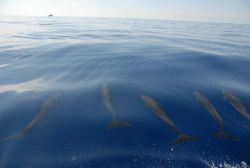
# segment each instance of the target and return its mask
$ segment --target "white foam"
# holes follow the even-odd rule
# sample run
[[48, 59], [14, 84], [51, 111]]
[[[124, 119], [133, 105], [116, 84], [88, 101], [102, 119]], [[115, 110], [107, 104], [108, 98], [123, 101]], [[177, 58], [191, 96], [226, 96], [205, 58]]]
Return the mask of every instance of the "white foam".
[[42, 79], [37, 79], [33, 80], [17, 84], [4, 85], [0, 85], [0, 93], [6, 92], [9, 91], [15, 91], [19, 93], [23, 92], [32, 91], [40, 91], [44, 90], [49, 87], [49, 82], [47, 82]]
[[3, 68], [9, 66], [11, 64], [2, 64], [1, 66], [0, 64], [0, 68]]

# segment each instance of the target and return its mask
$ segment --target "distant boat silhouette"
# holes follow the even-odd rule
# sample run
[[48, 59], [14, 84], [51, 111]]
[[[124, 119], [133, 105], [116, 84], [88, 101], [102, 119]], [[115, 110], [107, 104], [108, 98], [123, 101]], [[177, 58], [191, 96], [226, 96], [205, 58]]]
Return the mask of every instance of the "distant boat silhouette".
[[48, 17], [53, 17], [53, 14], [49, 14]]

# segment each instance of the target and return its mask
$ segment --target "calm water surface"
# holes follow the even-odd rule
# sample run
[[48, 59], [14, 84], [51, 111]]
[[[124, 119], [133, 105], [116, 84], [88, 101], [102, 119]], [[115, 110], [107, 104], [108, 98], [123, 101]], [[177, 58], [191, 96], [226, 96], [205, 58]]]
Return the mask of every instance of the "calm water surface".
[[[151, 20], [90, 18], [36, 17], [0, 17], [0, 139], [0, 168], [35, 168], [44, 167], [53, 168], [130, 167], [148, 168], [181, 167], [248, 167], [250, 163], [250, 121], [240, 115], [229, 102], [223, 100], [223, 91], [231, 91], [236, 95], [250, 112], [250, 25]], [[173, 145], [176, 136], [173, 130], [150, 110], [141, 99], [141, 94], [150, 96], [157, 101], [179, 129], [189, 135], [196, 136], [198, 140], [183, 143], [179, 145]], [[207, 97], [219, 112], [224, 122], [225, 131], [239, 138], [239, 142], [213, 136], [219, 129], [211, 115], [197, 101], [193, 91], [198, 91]], [[113, 118], [103, 102], [101, 91], [103, 85], [107, 86], [112, 96], [112, 102], [113, 108], [119, 118], [128, 121], [133, 127], [106, 129]], [[7, 140], [2, 140], [21, 131], [29, 124], [38, 111], [43, 113], [36, 123], [25, 131], [25, 136], [19, 139]]]

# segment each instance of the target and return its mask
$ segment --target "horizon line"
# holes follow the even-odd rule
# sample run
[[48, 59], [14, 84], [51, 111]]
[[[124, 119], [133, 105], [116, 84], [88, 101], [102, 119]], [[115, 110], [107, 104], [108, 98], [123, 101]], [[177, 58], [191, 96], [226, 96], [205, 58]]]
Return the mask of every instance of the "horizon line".
[[104, 18], [123, 19], [127, 19], [144, 20], [150, 20], [173, 21], [191, 22], [207, 23], [222, 24], [235, 24], [246, 25], [250, 25], [250, 22], [241, 22], [225, 21], [221, 21], [201, 20], [183, 19], [179, 19], [161, 18], [156, 18], [138, 17], [124, 17], [106, 16], [84, 16], [78, 15], [80, 16], [74, 15], [55, 15], [52, 13], [47, 14], [49, 15], [20, 15], [4, 14], [0, 14], [0, 18], [1, 16], [14, 17], [47, 17], [51, 14], [53, 15], [52, 18], [55, 17], [67, 17], [84, 18]]

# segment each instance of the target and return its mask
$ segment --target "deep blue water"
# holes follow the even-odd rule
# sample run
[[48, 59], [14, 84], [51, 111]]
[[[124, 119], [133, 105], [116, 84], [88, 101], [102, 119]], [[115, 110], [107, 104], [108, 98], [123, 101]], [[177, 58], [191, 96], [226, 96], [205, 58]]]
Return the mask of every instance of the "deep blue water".
[[[250, 136], [249, 121], [241, 115], [227, 102], [223, 101], [223, 90], [233, 91], [250, 112], [250, 25], [172, 21], [154, 20], [87, 18], [39, 17], [0, 17], [0, 138], [8, 137], [19, 132], [30, 122], [44, 102], [52, 95], [60, 94], [52, 109], [49, 109], [40, 122], [21, 139], [0, 142], [0, 168], [32, 168], [36, 167], [67, 168], [103, 167], [112, 168], [131, 167], [135, 168], [192, 167], [247, 167], [250, 163]], [[141, 98], [142, 94], [150, 96], [158, 102], [179, 129], [189, 135], [196, 136], [198, 140], [176, 145], [172, 144], [176, 136], [172, 130], [145, 105]], [[224, 121], [225, 130], [241, 140], [235, 141], [227, 139], [214, 138], [213, 134], [219, 131], [213, 118], [197, 101], [194, 95], [194, 91], [198, 91], [205, 95], [217, 109]], [[115, 111], [120, 118], [131, 123], [132, 127], [111, 129], [107, 131], [107, 126], [112, 120], [112, 115], [104, 105], [101, 91], [103, 84], [108, 87], [112, 96], [112, 104]]]

